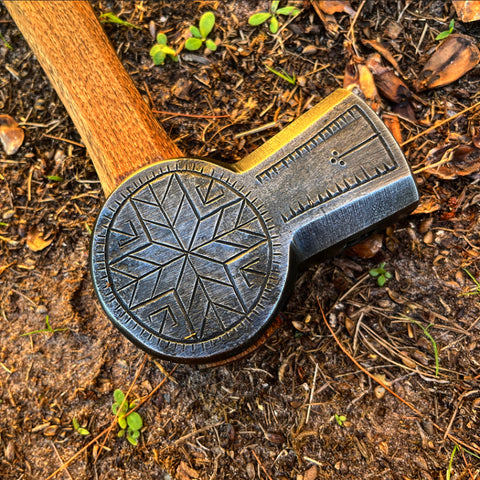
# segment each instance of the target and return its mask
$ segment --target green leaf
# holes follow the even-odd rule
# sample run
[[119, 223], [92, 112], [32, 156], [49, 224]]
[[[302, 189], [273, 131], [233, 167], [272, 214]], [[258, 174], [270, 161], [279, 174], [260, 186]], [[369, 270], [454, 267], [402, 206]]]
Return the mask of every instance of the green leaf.
[[165, 34], [161, 33], [159, 33], [156, 38], [157, 43], [161, 45], [166, 45], [167, 43], [167, 36]]
[[126, 416], [119, 416], [118, 419], [118, 423], [119, 425], [122, 429], [126, 429], [127, 427], [127, 421], [125, 417]]
[[0, 39], [3, 43], [5, 47], [11, 50], [13, 50], [13, 48], [6, 40], [4, 36], [0, 33]]
[[124, 400], [125, 396], [122, 390], [118, 389], [116, 389], [113, 394], [115, 402], [120, 406], [120, 405]]
[[192, 38], [187, 39], [187, 40], [185, 43], [185, 48], [188, 50], [193, 51], [197, 50], [202, 46], [203, 42], [201, 39], [192, 37]]
[[282, 15], [292, 15], [294, 16], [299, 14], [300, 12], [301, 11], [294, 6], [288, 6], [278, 9], [276, 13]]
[[119, 24], [123, 26], [129, 27], [137, 29], [141, 29], [141, 27], [136, 26], [121, 19], [114, 14], [110, 12], [106, 12], [108, 13], [101, 14], [99, 18], [101, 22], [106, 23], [112, 23]]
[[256, 26], [261, 24], [267, 21], [271, 16], [271, 15], [272, 14], [263, 12], [261, 13], [254, 14], [249, 18], [248, 23], [252, 26]]
[[126, 431], [123, 429], [119, 431], [117, 435], [120, 439], [121, 438], [125, 435]]
[[192, 25], [189, 29], [192, 35], [196, 38], [202, 39], [202, 36], [199, 29], [197, 27], [193, 26]]
[[271, 4], [270, 9], [272, 13], [276, 13], [280, 2], [279, 0], [273, 0]]
[[78, 422], [75, 417], [72, 420], [73, 427], [76, 432], [79, 428], [79, 426]]
[[380, 273], [379, 269], [373, 269], [369, 271], [369, 274], [373, 277], [377, 277]]
[[140, 431], [138, 430], [129, 430], [129, 434], [132, 438], [137, 439], [140, 437]]
[[137, 412], [133, 412], [127, 416], [127, 422], [130, 429], [135, 430], [140, 430], [143, 426], [143, 422], [141, 417]]
[[215, 22], [215, 17], [213, 13], [214, 12], [205, 12], [200, 19], [199, 23], [199, 27], [202, 38], [206, 38], [212, 30], [214, 26]]
[[443, 31], [434, 39], [437, 40], [442, 40], [446, 38], [450, 35], [451, 32], [449, 31]]
[[131, 435], [127, 434], [127, 439], [133, 446], [137, 446], [138, 444], [138, 443], [137, 439], [133, 438]]
[[163, 51], [164, 53], [169, 55], [176, 56], [176, 50], [166, 45], [164, 46], [163, 47]]
[[274, 34], [278, 32], [279, 24], [278, 19], [274, 16], [272, 16], [269, 27], [270, 31]]
[[47, 175], [46, 177], [47, 179], [52, 181], [57, 182], [63, 181], [63, 178], [59, 176], [55, 175]]
[[90, 432], [84, 428], [80, 427], [77, 430], [78, 433], [83, 436], [87, 436], [90, 435]]
[[207, 39], [205, 42], [207, 48], [212, 51], [216, 51], [217, 47], [217, 46], [213, 40]]
[[386, 280], [385, 276], [381, 275], [380, 275], [377, 280], [377, 284], [381, 287], [383, 287], [386, 282]]
[[449, 31], [452, 32], [453, 32], [455, 23], [455, 20], [452, 18], [449, 24]]
[[163, 65], [166, 57], [164, 50], [163, 51], [164, 46], [162, 45], [157, 44], [152, 47], [150, 51], [150, 55], [155, 65]]

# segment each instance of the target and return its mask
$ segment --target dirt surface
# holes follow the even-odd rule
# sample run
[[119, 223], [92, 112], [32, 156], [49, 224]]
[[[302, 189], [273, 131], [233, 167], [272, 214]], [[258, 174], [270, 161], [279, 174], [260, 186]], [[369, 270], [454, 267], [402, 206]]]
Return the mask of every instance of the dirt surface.
[[[56, 478], [91, 479], [359, 479], [480, 479], [480, 297], [468, 272], [479, 279], [479, 168], [457, 175], [463, 164], [479, 166], [479, 109], [472, 110], [402, 147], [416, 175], [422, 198], [421, 211], [380, 233], [381, 248], [372, 251], [372, 242], [300, 272], [292, 295], [281, 313], [284, 323], [266, 344], [242, 361], [209, 369], [181, 365], [168, 377], [174, 366], [145, 355], [114, 330], [95, 299], [88, 272], [89, 236], [104, 198], [94, 170], [74, 126], [18, 30], [0, 4], [0, 31], [13, 50], [0, 43], [0, 112], [13, 116], [25, 128], [25, 142], [16, 154], [0, 156], [0, 314], [0, 479], [45, 479], [77, 452], [81, 454]], [[437, 44], [434, 37], [456, 16], [450, 1], [350, 2], [358, 16], [335, 12], [338, 34], [329, 33], [309, 2], [299, 2], [303, 12], [295, 19], [281, 17], [281, 31], [273, 36], [264, 25], [252, 28], [246, 21], [252, 13], [269, 7], [268, 2], [95, 2], [96, 13], [112, 12], [142, 29], [106, 24], [105, 29], [136, 86], [153, 109], [200, 116], [158, 115], [159, 120], [181, 149], [193, 155], [231, 161], [242, 158], [323, 97], [343, 85], [347, 63], [361, 63], [375, 51], [362, 40], [382, 40], [400, 66], [404, 81], [410, 88]], [[477, 67], [447, 86], [413, 94], [399, 117], [404, 141], [479, 101], [480, 72]], [[181, 62], [154, 66], [148, 53], [154, 42], [151, 30], [165, 31], [175, 48], [183, 43], [182, 37], [207, 9], [215, 11], [217, 22], [211, 37], [221, 42], [215, 53], [182, 51]], [[113, 390], [131, 387], [130, 399], [144, 399], [155, 387], [160, 386], [138, 409], [145, 423], [136, 448], [117, 436], [118, 426], [82, 451], [85, 446], [112, 424]], [[447, 149], [457, 152], [443, 177], [423, 169], [429, 158], [438, 161]], [[368, 272], [383, 262], [391, 277], [381, 288]], [[265, 68], [264, 63], [297, 75], [297, 84], [292, 86]], [[455, 22], [456, 32], [476, 36], [479, 25]], [[384, 97], [377, 106], [380, 114], [398, 111], [396, 105]], [[360, 366], [389, 385], [398, 398], [383, 390]], [[91, 434], [83, 436], [72, 428], [73, 418]], [[46, 328], [47, 315], [52, 332], [21, 335]], [[325, 311], [336, 340], [322, 318], [320, 307]], [[466, 155], [456, 150], [461, 145], [471, 148]], [[274, 122], [270, 129], [250, 132]], [[358, 362], [352, 362], [337, 342]], [[443, 152], [432, 153], [432, 149], [446, 146]]]

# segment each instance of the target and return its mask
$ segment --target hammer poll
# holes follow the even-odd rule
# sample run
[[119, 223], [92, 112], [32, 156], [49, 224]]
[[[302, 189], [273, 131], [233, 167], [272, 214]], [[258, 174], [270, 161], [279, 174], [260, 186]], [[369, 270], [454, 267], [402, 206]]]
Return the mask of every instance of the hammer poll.
[[75, 124], [91, 156], [107, 198], [96, 223], [91, 244], [90, 265], [94, 287], [104, 311], [116, 327], [141, 348], [154, 355], [176, 362], [209, 363], [239, 355], [262, 337], [286, 299], [297, 266], [311, 259], [333, 254], [368, 233], [411, 211], [418, 202], [417, 188], [407, 162], [388, 129], [364, 102], [346, 90], [337, 90], [238, 163], [228, 164], [185, 156], [166, 134], [142, 99], [116, 55], [87, 1], [5, 1], [6, 7], [41, 64]]

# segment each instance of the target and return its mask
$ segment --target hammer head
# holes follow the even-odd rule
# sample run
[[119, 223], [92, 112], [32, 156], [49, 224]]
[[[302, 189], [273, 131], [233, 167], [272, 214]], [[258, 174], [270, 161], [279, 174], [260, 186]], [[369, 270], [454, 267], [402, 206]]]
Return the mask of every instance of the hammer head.
[[391, 221], [411, 210], [418, 203], [418, 192], [405, 158], [388, 130], [364, 102], [348, 92], [339, 90], [291, 124], [252, 154], [233, 166], [190, 158], [174, 159], [149, 166], [129, 178], [108, 198], [96, 223], [91, 250], [92, 277], [97, 294], [107, 315], [122, 332], [141, 348], [157, 356], [177, 362], [209, 363], [238, 354], [262, 335], [281, 306], [296, 266], [315, 256], [334, 253], [370, 231]]

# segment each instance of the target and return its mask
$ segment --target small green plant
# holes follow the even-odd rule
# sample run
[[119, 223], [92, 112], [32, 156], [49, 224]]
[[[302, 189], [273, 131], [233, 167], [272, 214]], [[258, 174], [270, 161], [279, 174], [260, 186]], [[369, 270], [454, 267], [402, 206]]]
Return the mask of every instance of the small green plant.
[[409, 318], [410, 321], [418, 326], [423, 332], [425, 336], [429, 339], [432, 344], [435, 360], [435, 374], [438, 378], [439, 372], [439, 354], [437, 345], [434, 339], [428, 331], [428, 329], [434, 324], [430, 323], [427, 327], [425, 327], [417, 321], [411, 318]]
[[0, 39], [6, 48], [11, 49], [9, 50], [13, 50], [13, 48], [6, 40], [4, 36], [0, 33]]
[[281, 78], [291, 84], [294, 85], [296, 84], [296, 77], [294, 73], [291, 77], [285, 70], [283, 70], [279, 71], [274, 69], [268, 65], [264, 64], [265, 66], [268, 70]]
[[164, 33], [159, 33], [156, 38], [157, 43], [152, 47], [149, 53], [155, 65], [163, 65], [167, 56], [171, 58], [174, 62], [178, 62], [178, 58], [177, 53], [173, 48], [167, 45], [167, 37]]
[[437, 35], [438, 36], [434, 39], [438, 41], [446, 38], [451, 34], [453, 33], [455, 25], [455, 23], [454, 19], [452, 19], [449, 24], [449, 26], [448, 30], [444, 31]]
[[392, 277], [392, 274], [386, 271], [384, 267], [385, 267], [385, 262], [382, 262], [378, 267], [369, 271], [369, 274], [377, 279], [377, 284], [381, 287], [385, 285], [386, 281]]
[[55, 182], [59, 182], [63, 181], [63, 177], [62, 177], [55, 175], [47, 175], [46, 178], [51, 181]]
[[472, 280], [476, 286], [476, 289], [474, 286], [474, 290], [469, 292], [460, 294], [460, 296], [480, 295], [480, 284], [474, 276], [465, 268], [464, 269], [464, 270]]
[[270, 31], [274, 34], [278, 32], [279, 26], [279, 22], [278, 15], [290, 15], [295, 16], [299, 14], [301, 11], [294, 6], [286, 6], [278, 9], [280, 1], [276, 0], [271, 2], [270, 8], [270, 12], [262, 12], [254, 14], [249, 17], [248, 23], [252, 26], [257, 26], [266, 22], [270, 19], [269, 26]]
[[341, 427], [343, 426], [345, 421], [347, 420], [346, 416], [342, 415], [339, 415], [335, 414], [334, 417], [339, 426]]
[[41, 333], [54, 333], [68, 330], [68, 328], [58, 328], [54, 329], [50, 324], [48, 315], [46, 315], [45, 322], [45, 326], [47, 326], [43, 329], [36, 330], [26, 333], [19, 335], [23, 337]]
[[88, 430], [80, 426], [78, 422], [75, 417], [72, 420], [72, 424], [75, 431], [79, 434], [83, 436], [87, 436], [91, 433]]
[[449, 463], [448, 468], [446, 474], [446, 480], [450, 480], [451, 479], [452, 467], [454, 458], [456, 453], [459, 448], [459, 446], [457, 445], [455, 445], [451, 454]]
[[112, 412], [117, 416], [120, 429], [118, 433], [119, 438], [126, 436], [126, 438], [132, 445], [137, 446], [141, 428], [143, 427], [143, 421], [139, 413], [135, 411], [133, 413], [128, 411], [136, 406], [136, 401], [132, 402], [129, 404], [122, 390], [118, 389], [114, 391], [114, 402], [112, 405]]
[[123, 20], [118, 17], [114, 14], [110, 12], [106, 12], [108, 13], [101, 14], [99, 18], [101, 22], [106, 23], [113, 23], [128, 27], [137, 29], [141, 29], [141, 27], [139, 27]]
[[200, 19], [198, 27], [194, 26], [190, 26], [190, 30], [192, 37], [186, 40], [185, 46], [188, 50], [193, 51], [200, 49], [204, 43], [209, 50], [214, 51], [217, 49], [217, 46], [213, 40], [207, 38], [213, 28], [215, 24], [215, 15], [211, 12], [205, 12]]

